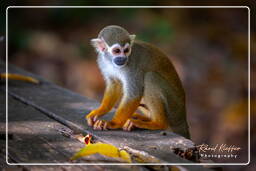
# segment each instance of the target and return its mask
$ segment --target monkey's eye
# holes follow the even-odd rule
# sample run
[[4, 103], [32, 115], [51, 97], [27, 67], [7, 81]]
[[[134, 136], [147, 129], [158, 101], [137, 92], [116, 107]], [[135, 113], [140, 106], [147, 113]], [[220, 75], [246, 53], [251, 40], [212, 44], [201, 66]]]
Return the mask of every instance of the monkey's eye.
[[114, 54], [118, 54], [122, 51], [118, 48], [117, 48], [113, 50], [113, 51]]
[[129, 48], [125, 48], [124, 51], [124, 53], [128, 53], [130, 49]]

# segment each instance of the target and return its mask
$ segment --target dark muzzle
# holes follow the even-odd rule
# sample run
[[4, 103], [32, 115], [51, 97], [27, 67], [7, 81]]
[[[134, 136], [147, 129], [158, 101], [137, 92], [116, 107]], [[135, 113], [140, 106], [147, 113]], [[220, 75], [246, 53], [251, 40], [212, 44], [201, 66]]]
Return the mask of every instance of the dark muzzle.
[[115, 59], [113, 60], [116, 65], [121, 66], [125, 64], [127, 60], [127, 57], [115, 57], [117, 58], [113, 58]]

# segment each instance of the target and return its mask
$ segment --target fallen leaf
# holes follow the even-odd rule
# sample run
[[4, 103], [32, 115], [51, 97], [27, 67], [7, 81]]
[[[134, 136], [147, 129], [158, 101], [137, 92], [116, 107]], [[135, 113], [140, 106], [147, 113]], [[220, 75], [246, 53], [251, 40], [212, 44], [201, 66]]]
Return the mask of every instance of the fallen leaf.
[[39, 80], [33, 78], [28, 76], [24, 76], [19, 74], [15, 74], [7, 73], [9, 74], [4, 73], [0, 73], [0, 78], [3, 79], [7, 79], [5, 78], [13, 80], [18, 80], [25, 81], [37, 84], [39, 83]]

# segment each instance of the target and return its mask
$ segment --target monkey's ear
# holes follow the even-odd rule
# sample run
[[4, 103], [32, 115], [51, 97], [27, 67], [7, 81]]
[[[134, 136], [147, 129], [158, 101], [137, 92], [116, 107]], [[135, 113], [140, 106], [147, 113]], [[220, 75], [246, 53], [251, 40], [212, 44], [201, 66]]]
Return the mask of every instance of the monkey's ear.
[[91, 39], [91, 43], [94, 48], [99, 52], [104, 52], [107, 48], [108, 47], [104, 39], [102, 38], [94, 38], [96, 39]]
[[135, 39], [136, 35], [130, 35], [131, 42], [131, 46], [132, 45]]

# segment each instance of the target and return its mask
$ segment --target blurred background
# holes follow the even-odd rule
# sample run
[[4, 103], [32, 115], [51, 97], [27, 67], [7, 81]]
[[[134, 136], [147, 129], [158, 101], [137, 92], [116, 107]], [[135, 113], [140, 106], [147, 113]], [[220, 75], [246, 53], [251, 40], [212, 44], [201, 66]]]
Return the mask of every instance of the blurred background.
[[[125, 28], [132, 34], [136, 34], [138, 39], [146, 41], [157, 46], [165, 52], [173, 63], [183, 83], [186, 93], [187, 113], [192, 139], [197, 144], [205, 143], [210, 145], [223, 144], [239, 146], [243, 149], [238, 152], [238, 159], [212, 159], [217, 162], [248, 162], [248, 156], [248, 37], [248, 10], [244, 8], [213, 8], [209, 9], [195, 8], [161, 8], [156, 9], [142, 8], [117, 8], [113, 9], [85, 8], [36, 8], [32, 9], [16, 8], [9, 8], [8, 13], [8, 62], [45, 78], [59, 85], [92, 99], [101, 100], [105, 85], [101, 74], [96, 63], [96, 54], [90, 43], [90, 39], [97, 37], [99, 30], [108, 25], [119, 25]], [[251, 90], [251, 106], [256, 104], [254, 86]], [[251, 54], [255, 57], [256, 51], [252, 50]], [[231, 166], [227, 168], [233, 170], [238, 168]], [[255, 41], [256, 37], [251, 37], [251, 41]], [[251, 58], [252, 63], [255, 63], [255, 58]], [[255, 111], [251, 111], [251, 115], [255, 115]], [[251, 70], [252, 74], [255, 74], [255, 70]], [[252, 78], [252, 83], [256, 78]], [[252, 121], [252, 126], [256, 121]], [[253, 138], [252, 143], [256, 142]]]

